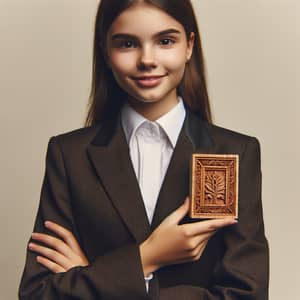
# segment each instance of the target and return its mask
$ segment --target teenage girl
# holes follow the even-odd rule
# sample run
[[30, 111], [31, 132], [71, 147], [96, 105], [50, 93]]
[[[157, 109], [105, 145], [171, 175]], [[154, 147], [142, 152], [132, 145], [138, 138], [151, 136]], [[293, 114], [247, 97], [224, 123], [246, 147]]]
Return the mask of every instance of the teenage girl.
[[[261, 197], [260, 146], [256, 138], [213, 125], [205, 79], [201, 43], [194, 12], [190, 0], [102, 0], [99, 6], [95, 25], [93, 79], [90, 104], [85, 127], [50, 138], [47, 150], [46, 168], [34, 230], [29, 243], [25, 267], [19, 290], [20, 299], [140, 300], [145, 299], [178, 300], [230, 300], [268, 300], [268, 245], [264, 233]], [[239, 221], [230, 218], [201, 221], [188, 218], [189, 202], [189, 163], [192, 153], [238, 154], [240, 158], [239, 175]]]

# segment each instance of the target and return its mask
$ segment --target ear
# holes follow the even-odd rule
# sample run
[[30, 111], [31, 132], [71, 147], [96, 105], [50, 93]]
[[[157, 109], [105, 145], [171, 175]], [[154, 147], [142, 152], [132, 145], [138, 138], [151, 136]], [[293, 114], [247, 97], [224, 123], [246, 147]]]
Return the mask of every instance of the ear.
[[187, 56], [186, 58], [188, 63], [188, 61], [189, 61], [191, 57], [193, 52], [194, 42], [195, 36], [194, 32], [191, 32], [188, 38], [187, 49], [187, 54], [186, 52]]

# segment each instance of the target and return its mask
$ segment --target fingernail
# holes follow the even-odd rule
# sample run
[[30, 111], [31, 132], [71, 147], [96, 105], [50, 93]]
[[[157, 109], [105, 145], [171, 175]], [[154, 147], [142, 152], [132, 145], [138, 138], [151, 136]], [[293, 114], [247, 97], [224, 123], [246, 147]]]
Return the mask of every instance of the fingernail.
[[50, 221], [45, 221], [44, 223], [47, 228], [51, 223]]
[[29, 243], [28, 247], [31, 249], [33, 248], [34, 244], [33, 243]]

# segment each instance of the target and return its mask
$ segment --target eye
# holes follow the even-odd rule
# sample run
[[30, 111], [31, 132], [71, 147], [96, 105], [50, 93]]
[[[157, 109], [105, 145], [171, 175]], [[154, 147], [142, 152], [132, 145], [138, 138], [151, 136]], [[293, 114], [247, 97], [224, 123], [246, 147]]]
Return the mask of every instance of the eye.
[[123, 40], [125, 41], [121, 41], [118, 43], [118, 47], [121, 48], [127, 49], [128, 48], [132, 48], [134, 45], [135, 47], [135, 45], [134, 41], [130, 40]]
[[169, 46], [175, 43], [175, 40], [174, 40], [170, 38], [164, 38], [160, 40], [160, 44], [164, 46]]

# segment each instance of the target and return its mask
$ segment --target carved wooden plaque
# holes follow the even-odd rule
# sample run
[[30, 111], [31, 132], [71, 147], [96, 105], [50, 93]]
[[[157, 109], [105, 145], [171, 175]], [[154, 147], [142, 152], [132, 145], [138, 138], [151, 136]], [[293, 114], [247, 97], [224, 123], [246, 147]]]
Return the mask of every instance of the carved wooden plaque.
[[191, 171], [191, 188], [190, 195], [191, 199], [190, 216], [192, 218], [208, 219], [213, 218], [233, 217], [238, 218], [238, 182], [239, 160], [239, 156], [235, 154], [192, 154]]

